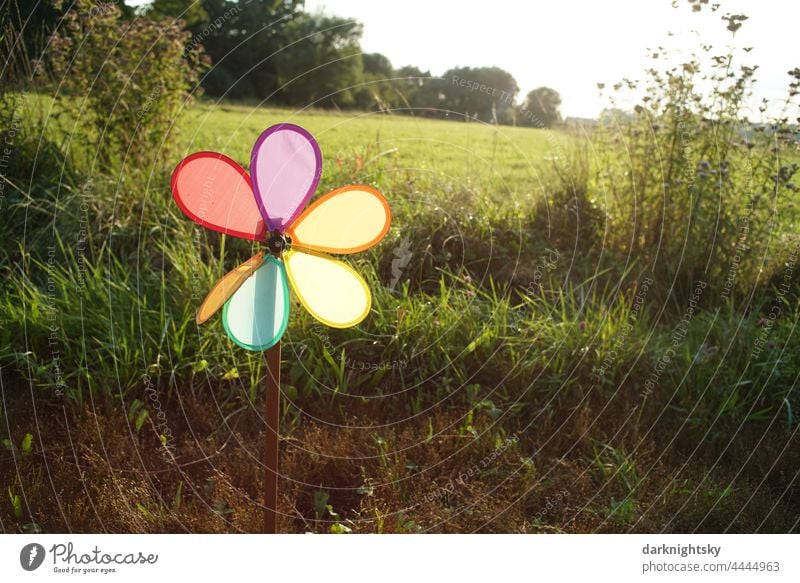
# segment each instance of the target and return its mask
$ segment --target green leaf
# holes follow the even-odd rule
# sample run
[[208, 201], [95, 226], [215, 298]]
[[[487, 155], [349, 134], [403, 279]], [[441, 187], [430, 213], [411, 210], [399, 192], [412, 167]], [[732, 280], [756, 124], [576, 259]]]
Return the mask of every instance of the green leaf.
[[21, 443], [21, 449], [24, 454], [29, 454], [32, 450], [32, 445], [33, 437], [31, 433], [27, 433], [24, 437]]
[[237, 379], [239, 378], [239, 374], [238, 369], [235, 367], [226, 372], [223, 376], [223, 380], [230, 380]]
[[352, 529], [340, 523], [335, 523], [330, 526], [330, 533], [335, 534], [347, 534], [352, 533]]
[[318, 517], [322, 517], [324, 515], [329, 497], [329, 493], [322, 491], [318, 491], [314, 493], [314, 506], [315, 512]]
[[128, 418], [130, 422], [134, 419], [135, 415], [143, 405], [141, 401], [137, 399], [134, 399], [129, 406], [128, 411]]
[[138, 433], [141, 429], [144, 423], [149, 416], [147, 409], [142, 409], [136, 417], [134, 425], [135, 427], [135, 431]]
[[327, 347], [323, 347], [322, 355], [326, 362], [327, 362], [335, 369], [337, 368], [337, 364], [328, 350]]
[[468, 354], [476, 350], [480, 346], [490, 339], [492, 334], [492, 330], [487, 327], [474, 340], [469, 343], [465, 349], [465, 353]]
[[138, 509], [140, 513], [148, 519], [153, 519], [154, 517], [152, 513], [142, 504], [137, 502], [136, 504], [136, 508]]
[[182, 502], [182, 491], [184, 483], [183, 481], [180, 481], [177, 487], [173, 503], [173, 510], [179, 510]]
[[21, 497], [18, 495], [13, 493], [13, 491], [9, 488], [8, 492], [10, 501], [12, 506], [14, 515], [17, 519], [21, 519], [23, 514], [22, 503]]
[[208, 361], [204, 359], [203, 359], [198, 362], [194, 363], [192, 366], [192, 370], [195, 374], [203, 371], [207, 369], [209, 365]]

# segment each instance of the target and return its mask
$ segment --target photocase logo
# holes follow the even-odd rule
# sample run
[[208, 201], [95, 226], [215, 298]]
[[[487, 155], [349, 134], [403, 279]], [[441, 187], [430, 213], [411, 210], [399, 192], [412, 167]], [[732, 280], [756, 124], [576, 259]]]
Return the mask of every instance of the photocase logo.
[[43, 546], [37, 543], [30, 543], [23, 547], [20, 553], [20, 563], [23, 569], [27, 571], [33, 571], [40, 567], [45, 558], [45, 550]]
[[392, 261], [392, 278], [389, 285], [389, 290], [393, 291], [398, 283], [403, 273], [403, 269], [407, 266], [413, 256], [413, 252], [410, 251], [410, 244], [408, 239], [404, 237], [399, 246], [394, 249], [393, 253], [395, 257]]

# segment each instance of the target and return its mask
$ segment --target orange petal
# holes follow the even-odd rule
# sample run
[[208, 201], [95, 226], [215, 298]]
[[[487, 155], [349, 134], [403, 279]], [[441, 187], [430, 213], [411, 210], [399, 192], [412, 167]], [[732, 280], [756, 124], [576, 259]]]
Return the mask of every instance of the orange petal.
[[225, 303], [232, 295], [253, 273], [263, 262], [263, 252], [259, 252], [244, 263], [225, 275], [218, 281], [207, 295], [197, 312], [196, 320], [197, 324], [202, 324], [214, 315]]

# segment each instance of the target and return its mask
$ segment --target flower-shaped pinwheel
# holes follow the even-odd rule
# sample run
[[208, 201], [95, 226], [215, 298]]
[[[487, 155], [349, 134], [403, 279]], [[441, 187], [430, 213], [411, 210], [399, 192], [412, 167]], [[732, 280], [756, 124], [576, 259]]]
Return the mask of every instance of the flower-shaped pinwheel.
[[317, 141], [304, 129], [293, 124], [279, 124], [266, 129], [256, 141], [251, 154], [251, 177], [233, 160], [219, 153], [201, 152], [190, 155], [178, 164], [172, 176], [172, 194], [183, 212], [202, 226], [227, 234], [266, 243], [269, 253], [260, 252], [219, 280], [204, 300], [197, 314], [197, 323], [205, 322], [224, 305], [223, 321], [226, 332], [239, 345], [250, 350], [264, 350], [276, 345], [287, 328], [289, 312], [288, 279], [301, 303], [316, 319], [329, 326], [343, 328], [354, 326], [365, 318], [371, 306], [371, 295], [365, 281], [348, 265], [326, 253], [349, 254], [364, 250], [379, 242], [390, 228], [390, 208], [382, 195], [370, 187], [359, 185], [346, 186], [325, 194], [303, 211], [316, 189], [321, 175], [322, 157]]

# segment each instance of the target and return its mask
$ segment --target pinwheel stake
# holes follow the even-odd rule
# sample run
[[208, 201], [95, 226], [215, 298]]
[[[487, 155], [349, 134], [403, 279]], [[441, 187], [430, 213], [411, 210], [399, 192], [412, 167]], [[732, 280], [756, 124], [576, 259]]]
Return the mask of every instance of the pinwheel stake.
[[266, 426], [264, 462], [265, 467], [264, 488], [264, 533], [273, 534], [277, 532], [277, 488], [279, 445], [280, 372], [281, 346], [279, 342], [266, 352], [267, 372], [266, 384], [265, 413]]
[[216, 282], [198, 310], [196, 322], [203, 324], [222, 307], [224, 329], [235, 344], [252, 351], [266, 351], [267, 372], [265, 406], [266, 429], [264, 463], [264, 532], [277, 533], [277, 500], [280, 388], [280, 340], [288, 325], [290, 303], [288, 287], [290, 283], [299, 301], [317, 320], [331, 327], [344, 328], [355, 326], [365, 318], [371, 308], [371, 294], [363, 278], [347, 264], [328, 255], [357, 253], [381, 241], [389, 228], [392, 214], [382, 194], [367, 186], [349, 185], [325, 194], [303, 211], [316, 190], [322, 171], [322, 156], [316, 140], [303, 128], [290, 124], [279, 124], [264, 131], [257, 140], [251, 154], [251, 176], [232, 159], [215, 152], [198, 152], [182, 160], [173, 172], [171, 184], [174, 197], [181, 210], [200, 225], [227, 234], [266, 244], [268, 253], [260, 252]]

